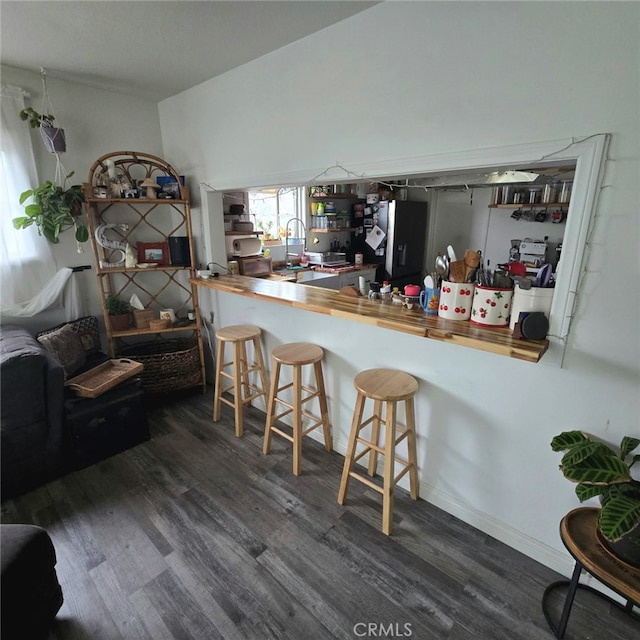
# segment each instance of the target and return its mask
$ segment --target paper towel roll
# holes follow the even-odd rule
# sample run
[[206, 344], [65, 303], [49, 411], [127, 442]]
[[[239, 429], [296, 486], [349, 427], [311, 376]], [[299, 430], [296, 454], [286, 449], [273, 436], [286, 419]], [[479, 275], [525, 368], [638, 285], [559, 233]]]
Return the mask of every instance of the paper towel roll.
[[234, 255], [240, 257], [246, 257], [259, 254], [261, 250], [261, 243], [259, 238], [241, 238], [233, 240], [233, 245]]

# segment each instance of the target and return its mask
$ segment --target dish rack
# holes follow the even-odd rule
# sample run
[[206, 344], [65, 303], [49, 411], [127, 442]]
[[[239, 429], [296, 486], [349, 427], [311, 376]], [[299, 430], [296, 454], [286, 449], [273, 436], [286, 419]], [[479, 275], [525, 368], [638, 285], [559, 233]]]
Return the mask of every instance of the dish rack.
[[307, 252], [306, 255], [311, 265], [318, 265], [324, 267], [343, 266], [347, 264], [346, 257], [346, 253], [340, 252]]

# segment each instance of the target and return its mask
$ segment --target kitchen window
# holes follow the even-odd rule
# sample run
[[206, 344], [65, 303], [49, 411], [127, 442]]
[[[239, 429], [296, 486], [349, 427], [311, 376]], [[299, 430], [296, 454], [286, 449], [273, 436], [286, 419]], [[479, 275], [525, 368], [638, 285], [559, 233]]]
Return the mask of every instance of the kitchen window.
[[[289, 221], [295, 218], [304, 220], [306, 212], [304, 194], [304, 188], [298, 187], [282, 187], [248, 191], [249, 212], [255, 219], [256, 227], [263, 232], [265, 240], [276, 239], [285, 236], [285, 230]], [[289, 235], [295, 235], [296, 225], [291, 224], [289, 228]]]

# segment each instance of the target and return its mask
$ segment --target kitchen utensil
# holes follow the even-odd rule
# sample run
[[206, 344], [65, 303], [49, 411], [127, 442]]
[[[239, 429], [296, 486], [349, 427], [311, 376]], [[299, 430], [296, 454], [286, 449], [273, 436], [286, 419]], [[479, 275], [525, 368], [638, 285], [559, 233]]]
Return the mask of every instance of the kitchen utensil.
[[448, 257], [440, 254], [436, 257], [435, 263], [436, 273], [444, 279], [448, 278], [449, 268], [449, 262]]
[[470, 275], [473, 270], [478, 268], [481, 260], [481, 254], [479, 251], [475, 251], [469, 249], [465, 250], [463, 261], [466, 267], [465, 281], [472, 281]]
[[449, 280], [458, 283], [464, 283], [466, 280], [466, 268], [464, 260], [457, 260], [451, 262], [449, 268]]
[[435, 281], [432, 275], [431, 276], [430, 274], [425, 277], [424, 281], [425, 289], [434, 289], [435, 287]]
[[548, 287], [551, 278], [552, 272], [552, 267], [550, 263], [546, 263], [541, 266], [535, 279], [534, 285], [537, 287]]
[[455, 262], [457, 259], [454, 249], [453, 249], [452, 245], [448, 245], [447, 250], [447, 254], [449, 258], [450, 262]]
[[524, 264], [516, 261], [498, 265], [500, 269], [501, 269], [513, 276], [526, 277], [526, 268]]

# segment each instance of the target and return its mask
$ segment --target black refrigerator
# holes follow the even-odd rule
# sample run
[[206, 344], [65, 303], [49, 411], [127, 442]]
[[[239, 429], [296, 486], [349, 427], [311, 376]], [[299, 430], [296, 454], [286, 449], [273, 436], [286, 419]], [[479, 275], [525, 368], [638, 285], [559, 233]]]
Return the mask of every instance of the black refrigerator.
[[352, 232], [351, 251], [362, 252], [364, 264], [377, 264], [376, 281], [381, 282], [388, 280], [391, 285], [402, 288], [405, 284], [421, 284], [423, 280], [428, 211], [426, 202], [396, 201], [383, 201], [373, 204], [360, 204], [353, 207], [352, 226], [356, 230]]

